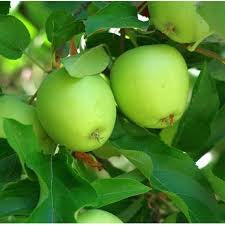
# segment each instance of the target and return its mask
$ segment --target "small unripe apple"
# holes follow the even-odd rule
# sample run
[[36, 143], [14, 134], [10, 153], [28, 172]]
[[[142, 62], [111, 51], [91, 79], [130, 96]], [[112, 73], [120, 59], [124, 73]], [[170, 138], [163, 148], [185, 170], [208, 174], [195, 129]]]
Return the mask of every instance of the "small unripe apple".
[[29, 105], [24, 102], [19, 98], [15, 96], [11, 95], [5, 95], [0, 97], [0, 138], [6, 138], [3, 126], [3, 122], [4, 118], [13, 119], [25, 125], [32, 125], [33, 127], [34, 132], [39, 140], [39, 141], [42, 146], [43, 150], [47, 153], [52, 152], [55, 146], [55, 145], [52, 141], [47, 135], [46, 133], [41, 126], [41, 125], [37, 117], [36, 111], [34, 107], [31, 105]]
[[106, 211], [98, 209], [90, 209], [92, 210], [88, 210], [80, 213], [79, 212], [76, 219], [78, 223], [97, 223], [95, 224], [102, 223], [123, 223], [119, 218], [112, 214]]
[[64, 68], [49, 74], [42, 84], [37, 95], [37, 110], [38, 116], [42, 125], [50, 137], [57, 143], [65, 146], [69, 149], [82, 152], [94, 150], [94, 149], [98, 148], [104, 144], [110, 136], [113, 129], [116, 117], [116, 104], [111, 89], [104, 79], [99, 75], [88, 76], [81, 78], [74, 78], [69, 75]]
[[173, 47], [161, 44], [159, 45], [152, 45], [139, 47], [128, 51], [121, 55], [115, 62], [111, 71], [111, 84], [115, 98], [119, 107], [128, 118], [140, 126], [150, 128], [163, 128], [171, 125], [181, 117], [185, 109], [189, 87], [189, 80], [187, 68], [185, 61], [181, 54]]
[[197, 7], [196, 2], [188, 1], [169, 1], [167, 2], [153, 1], [148, 3], [151, 19], [153, 23], [157, 29], [164, 33], [173, 40], [180, 43], [192, 43], [198, 41], [207, 36], [210, 32], [209, 26], [206, 22], [197, 12]]

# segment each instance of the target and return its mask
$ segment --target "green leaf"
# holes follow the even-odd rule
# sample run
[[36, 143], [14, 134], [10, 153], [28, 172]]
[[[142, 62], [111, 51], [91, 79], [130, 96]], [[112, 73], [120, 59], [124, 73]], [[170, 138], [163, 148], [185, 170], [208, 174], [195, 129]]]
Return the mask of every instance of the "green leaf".
[[207, 142], [210, 134], [210, 124], [213, 118], [219, 107], [219, 99], [214, 81], [209, 74], [207, 65], [205, 64], [203, 69], [195, 84], [193, 89], [191, 101], [188, 108], [184, 114], [179, 124], [178, 129], [175, 136], [173, 140], [173, 145], [185, 151], [190, 152], [197, 151], [201, 151]]
[[0, 4], [0, 14], [4, 14], [5, 15], [9, 13], [10, 5], [10, 1], [1, 1]]
[[[120, 55], [121, 55], [121, 50], [120, 46], [121, 44], [121, 40], [120, 36], [116, 35], [113, 33], [103, 32], [99, 32], [101, 33], [96, 33], [88, 37], [86, 42], [87, 48], [91, 48], [101, 44], [105, 44], [109, 49], [110, 52], [112, 56], [117, 57]], [[125, 39], [124, 42], [124, 51], [126, 51], [133, 48], [133, 45], [130, 39]]]
[[0, 182], [0, 191], [7, 183], [15, 181], [20, 179], [21, 171], [21, 166], [18, 157], [14, 151], [10, 147], [5, 139], [0, 139]]
[[123, 149], [139, 151], [147, 154], [151, 157], [153, 165], [153, 173], [150, 179], [150, 182], [153, 188], [163, 192], [167, 194], [181, 211], [183, 212], [190, 222], [212, 222], [219, 221], [216, 210], [218, 206], [206, 179], [202, 175], [200, 170], [196, 166], [192, 159], [185, 153], [169, 146], [165, 144], [156, 136], [146, 131], [145, 136], [134, 136], [127, 134], [110, 141], [122, 152]]
[[220, 199], [225, 202], [225, 181], [214, 175], [210, 168], [206, 168], [208, 167], [204, 168], [203, 167], [202, 171], [205, 176], [208, 180], [212, 187], [216, 195], [218, 195]]
[[32, 212], [38, 201], [39, 193], [39, 187], [38, 183], [32, 182], [26, 179], [27, 180], [21, 180], [15, 183], [11, 183], [4, 188], [0, 194], [0, 217], [6, 216], [19, 215], [27, 216]]
[[213, 60], [209, 62], [208, 67], [209, 72], [212, 77], [217, 80], [221, 81], [225, 81], [225, 64], [222, 63], [217, 60]]
[[217, 113], [214, 118], [210, 126], [211, 130], [210, 138], [209, 138], [208, 142], [208, 146], [211, 146], [225, 137], [225, 103]]
[[133, 150], [129, 150], [119, 149], [119, 152], [124, 155], [127, 159], [137, 167], [146, 178], [150, 180], [150, 178], [152, 174], [153, 167], [152, 165], [152, 161], [148, 154], [147, 154], [143, 152]]
[[48, 18], [46, 22], [46, 31], [48, 39], [52, 44], [54, 48], [61, 47], [59, 46], [65, 43], [65, 42], [69, 40], [75, 35], [83, 32], [84, 30], [84, 25], [82, 21], [77, 21], [71, 14], [66, 11], [53, 11]]
[[67, 71], [71, 76], [80, 78], [85, 76], [98, 74], [105, 70], [111, 60], [104, 49], [103, 45], [99, 45], [99, 46], [89, 49], [79, 54], [66, 58], [63, 59], [62, 62], [65, 67]]
[[149, 23], [147, 22], [143, 22], [138, 20], [136, 7], [127, 2], [111, 2], [111, 3], [107, 5], [96, 13], [95, 15], [89, 16], [86, 22], [86, 31], [88, 36], [95, 32], [106, 29], [113, 28], [136, 28], [146, 30], [148, 27]]
[[144, 175], [143, 177], [143, 174], [137, 169], [135, 169], [129, 172], [125, 173], [124, 173], [120, 175], [119, 175], [115, 178], [121, 178], [132, 179], [137, 181], [142, 182], [146, 179]]
[[43, 155], [40, 151], [40, 147], [31, 126], [25, 126], [13, 120], [7, 119], [4, 122], [4, 129], [10, 146], [16, 151], [20, 158], [20, 159], [24, 161], [27, 167], [34, 171], [38, 178], [41, 190], [38, 205], [32, 213], [28, 222], [74, 222], [74, 212], [81, 207], [94, 204], [96, 201], [96, 193], [89, 183], [76, 174], [72, 167], [73, 160], [71, 155], [69, 153], [62, 151], [53, 157], [54, 156]]
[[174, 213], [166, 217], [164, 221], [162, 222], [165, 223], [176, 223], [177, 217], [178, 214], [176, 213]]
[[93, 183], [93, 187], [94, 187], [98, 195], [98, 203], [97, 207], [102, 207], [129, 197], [142, 194], [147, 192], [151, 189], [137, 181], [131, 179], [113, 178], [111, 179], [105, 179], [97, 180]]
[[29, 32], [23, 23], [19, 20], [12, 16], [10, 16], [0, 15], [0, 30], [4, 31], [5, 32], [0, 32], [0, 54], [5, 57], [11, 59], [16, 59], [20, 58], [30, 41], [30, 36]]
[[198, 11], [200, 15], [204, 18], [209, 25], [211, 29], [211, 30], [215, 31], [219, 34], [224, 38], [225, 38], [225, 28], [224, 24], [225, 18], [225, 2], [216, 2], [210, 1], [212, 2], [202, 2], [199, 4]]
[[225, 83], [224, 81], [220, 81], [216, 80], [216, 84], [217, 90], [219, 97], [220, 101], [220, 105], [221, 107], [224, 103], [225, 105]]

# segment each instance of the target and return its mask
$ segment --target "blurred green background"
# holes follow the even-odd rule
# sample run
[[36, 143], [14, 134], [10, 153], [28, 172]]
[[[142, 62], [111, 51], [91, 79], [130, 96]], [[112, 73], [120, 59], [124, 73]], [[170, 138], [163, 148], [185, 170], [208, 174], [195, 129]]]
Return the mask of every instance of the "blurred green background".
[[[21, 21], [22, 21], [29, 31], [32, 40], [28, 47], [27, 51], [32, 58], [40, 64], [46, 69], [51, 68], [51, 44], [48, 42], [45, 31], [45, 23], [47, 18], [53, 10], [59, 9], [63, 9], [70, 10], [74, 13], [78, 13], [82, 18], [82, 14], [87, 6], [89, 2], [40, 2], [24, 2], [15, 0], [9, 3], [11, 7], [9, 14], [15, 16]], [[45, 75], [43, 71], [34, 63], [27, 56], [23, 55], [22, 57], [16, 60], [11, 60], [0, 56], [0, 87], [4, 93], [16, 94], [17, 95], [33, 95], [39, 86]]]

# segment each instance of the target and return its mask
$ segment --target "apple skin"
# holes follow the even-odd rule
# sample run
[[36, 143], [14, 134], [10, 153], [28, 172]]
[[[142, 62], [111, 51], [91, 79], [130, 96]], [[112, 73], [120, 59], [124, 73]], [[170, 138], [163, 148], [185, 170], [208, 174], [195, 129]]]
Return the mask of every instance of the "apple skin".
[[81, 78], [74, 78], [69, 75], [64, 68], [62, 68], [50, 74], [42, 84], [37, 95], [37, 113], [42, 125], [50, 137], [57, 143], [65, 146], [71, 150], [82, 152], [90, 151], [98, 148], [104, 144], [110, 136], [114, 126], [116, 117], [116, 104], [111, 89], [104, 79], [99, 75], [88, 76]]
[[168, 45], [151, 45], [139, 47], [128, 51], [122, 54], [115, 62], [111, 71], [111, 86], [118, 106], [127, 117], [138, 125], [147, 128], [163, 128], [171, 125], [181, 117], [185, 109], [189, 87], [189, 80], [187, 68], [185, 61], [180, 53], [174, 48]]
[[164, 2], [156, 1], [154, 2], [149, 2], [148, 5], [151, 17], [153, 23], [157, 29], [164, 33], [173, 40], [180, 43], [192, 43], [202, 39], [210, 33], [210, 29], [208, 24], [206, 22], [197, 12], [197, 7], [196, 2], [186, 1], [172, 1]]
[[24, 102], [19, 98], [15, 96], [11, 95], [5, 95], [0, 97], [0, 138], [6, 138], [3, 127], [3, 122], [4, 118], [13, 119], [25, 125], [32, 125], [33, 127], [34, 132], [36, 135], [43, 149], [44, 153], [50, 153], [54, 150], [56, 145], [55, 144], [48, 136], [42, 127], [37, 117], [35, 107]]
[[95, 224], [102, 223], [123, 223], [119, 218], [112, 214], [106, 211], [98, 209], [92, 209], [78, 214], [76, 219], [78, 223], [97, 223]]

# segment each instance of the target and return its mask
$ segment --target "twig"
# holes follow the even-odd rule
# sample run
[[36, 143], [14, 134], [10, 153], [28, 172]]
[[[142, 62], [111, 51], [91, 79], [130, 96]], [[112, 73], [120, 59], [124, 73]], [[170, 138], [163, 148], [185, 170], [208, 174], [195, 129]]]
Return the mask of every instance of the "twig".
[[124, 52], [125, 44], [125, 33], [124, 29], [121, 29], [120, 31], [121, 35], [120, 42], [120, 53], [122, 54]]
[[147, 4], [147, 2], [142, 2], [144, 3], [140, 4], [140, 6], [138, 6], [139, 10], [138, 8], [138, 13], [140, 13], [146, 8]]
[[31, 105], [36, 97], [37, 96], [37, 92], [39, 91], [37, 91], [33, 94], [35, 95], [32, 95], [28, 102], [29, 105]]
[[71, 55], [76, 55], [77, 53], [77, 49], [75, 44], [75, 40], [73, 37], [70, 41], [70, 55], [73, 56]]
[[[215, 59], [223, 63], [225, 63], [225, 58], [222, 57], [218, 54], [210, 50], [199, 47], [197, 47], [194, 51], [205, 56]], [[186, 48], [189, 46], [187, 45], [182, 45]]]
[[50, 71], [46, 69], [38, 62], [31, 56], [28, 52], [24, 51], [24, 55], [25, 55], [35, 64], [41, 69], [45, 72], [47, 73], [51, 72]]

